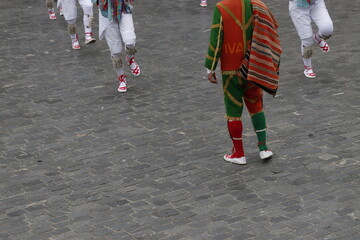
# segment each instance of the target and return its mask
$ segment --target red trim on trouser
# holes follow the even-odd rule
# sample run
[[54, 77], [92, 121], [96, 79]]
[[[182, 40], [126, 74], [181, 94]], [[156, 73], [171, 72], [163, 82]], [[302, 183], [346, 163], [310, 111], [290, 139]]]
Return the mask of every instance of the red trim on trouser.
[[263, 110], [263, 107], [262, 90], [258, 87], [250, 83], [249, 82], [246, 86], [247, 89], [245, 90], [243, 98], [246, 106], [250, 114], [254, 114], [259, 112]]
[[235, 121], [227, 121], [228, 128], [229, 134], [232, 140], [234, 146], [235, 152], [237, 156], [235, 157], [240, 157], [244, 156], [244, 152], [242, 139], [242, 121], [238, 120], [233, 120]]
[[262, 142], [258, 142], [258, 146], [265, 145], [266, 147], [266, 141], [260, 141]]

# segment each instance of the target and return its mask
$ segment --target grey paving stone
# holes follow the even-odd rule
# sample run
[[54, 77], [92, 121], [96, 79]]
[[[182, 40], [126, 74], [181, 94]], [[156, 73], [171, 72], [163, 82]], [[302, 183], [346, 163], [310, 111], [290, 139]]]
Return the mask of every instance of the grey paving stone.
[[[138, 51], [137, 58], [143, 73], [139, 78], [131, 77], [127, 68], [129, 90], [125, 95], [116, 92], [116, 75], [112, 68], [106, 41], [98, 41], [75, 52], [71, 49], [64, 19], [60, 17], [52, 22], [48, 18], [44, 1], [15, 0], [2, 3], [0, 11], [1, 39], [0, 74], [1, 78], [0, 127], [0, 239], [27, 240], [167, 239], [254, 239], [293, 239], [310, 240], [327, 239], [346, 240], [359, 239], [359, 161], [360, 139], [359, 88], [356, 81], [358, 77], [360, 25], [350, 18], [359, 12], [359, 0], [350, 1], [345, 4], [326, 2], [335, 26], [335, 32], [329, 42], [332, 51], [324, 56], [314, 47], [313, 65], [318, 77], [310, 81], [304, 78], [299, 50], [300, 42], [288, 13], [288, 5], [279, 0], [266, 2], [279, 22], [279, 31], [284, 52], [281, 67], [281, 83], [277, 97], [264, 96], [267, 119], [269, 143], [275, 154], [273, 160], [265, 163], [258, 159], [256, 140], [248, 113], [244, 110], [244, 143], [248, 161], [246, 167], [225, 163], [221, 157], [232, 149], [226, 128], [221, 86], [210, 85], [206, 80], [203, 64], [207, 47], [213, 7], [217, 1], [208, 0], [208, 8], [201, 8], [198, 1], [135, 1], [134, 16]], [[82, 23], [78, 17], [79, 36], [83, 42]], [[93, 30], [98, 35], [98, 22]], [[94, 7], [95, 19], [99, 11]]]

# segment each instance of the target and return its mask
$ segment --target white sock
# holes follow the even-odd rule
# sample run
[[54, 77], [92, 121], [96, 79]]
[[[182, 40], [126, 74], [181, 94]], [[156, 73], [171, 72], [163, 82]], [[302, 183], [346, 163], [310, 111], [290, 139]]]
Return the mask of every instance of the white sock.
[[319, 33], [318, 31], [314, 36], [316, 43], [318, 43], [318, 45], [323, 38]]
[[92, 30], [90, 22], [90, 15], [84, 14], [83, 19], [84, 29], [85, 33], [89, 33], [93, 31]]
[[313, 66], [312, 65], [311, 60], [311, 58], [303, 58], [303, 60], [304, 66], [309, 67]]
[[116, 69], [117, 75], [120, 76], [124, 74], [124, 72], [123, 68], [119, 68], [121, 69]]
[[77, 34], [70, 34], [71, 39], [73, 42], [77, 40]]
[[[311, 67], [312, 65], [311, 58], [302, 58], [303, 60], [304, 66]], [[303, 57], [304, 54], [304, 47], [302, 44], [301, 49], [301, 53]]]

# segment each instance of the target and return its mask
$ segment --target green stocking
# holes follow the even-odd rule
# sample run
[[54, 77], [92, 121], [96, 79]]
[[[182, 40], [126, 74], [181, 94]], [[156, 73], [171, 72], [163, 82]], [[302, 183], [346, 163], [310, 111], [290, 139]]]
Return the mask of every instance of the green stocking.
[[268, 150], [266, 143], [266, 124], [265, 115], [263, 111], [261, 111], [251, 116], [252, 123], [256, 133], [258, 141], [258, 147], [260, 151]]

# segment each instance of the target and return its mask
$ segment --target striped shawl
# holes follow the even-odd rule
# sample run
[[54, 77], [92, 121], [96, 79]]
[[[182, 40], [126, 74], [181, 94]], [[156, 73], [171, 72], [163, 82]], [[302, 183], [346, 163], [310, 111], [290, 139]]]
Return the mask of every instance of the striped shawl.
[[252, 10], [254, 19], [253, 22], [253, 33], [251, 42], [246, 53], [241, 67], [238, 72], [239, 75], [261, 88], [265, 91], [274, 96], [275, 96], [278, 88], [279, 76], [279, 70], [280, 58], [282, 51], [279, 38], [277, 31], [278, 24], [270, 11], [262, 1], [258, 0], [251, 0], [253, 10]]

